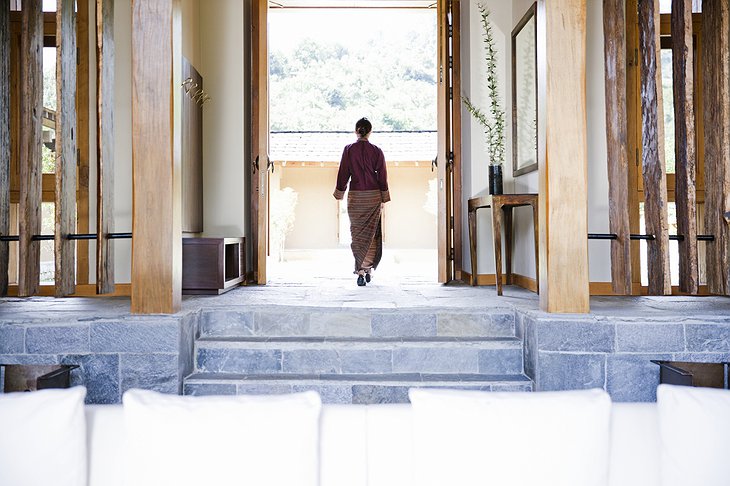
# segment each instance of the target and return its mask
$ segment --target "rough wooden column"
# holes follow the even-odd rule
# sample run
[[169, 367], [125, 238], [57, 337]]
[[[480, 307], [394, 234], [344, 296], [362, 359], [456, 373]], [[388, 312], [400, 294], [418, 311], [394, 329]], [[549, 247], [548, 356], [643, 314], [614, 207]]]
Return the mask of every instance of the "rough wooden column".
[[[77, 177], [78, 181], [77, 214], [77, 233], [88, 234], [90, 230], [89, 219], [89, 164], [90, 160], [89, 131], [89, 0], [77, 0], [77, 38], [78, 54], [77, 77], [77, 135], [78, 157]], [[77, 267], [76, 280], [78, 284], [89, 284], [89, 242], [85, 240], [77, 240]]]
[[76, 124], [76, 22], [74, 9], [75, 0], [62, 0], [58, 2], [56, 17], [56, 42], [57, 46], [56, 77], [57, 96], [56, 133], [55, 250], [55, 296], [66, 296], [75, 292], [75, 241], [67, 239], [67, 235], [75, 232], [76, 200], [76, 165], [77, 161]]
[[538, 124], [540, 128], [538, 140], [539, 166], [539, 218], [540, 252], [539, 270], [540, 306], [543, 311], [565, 313], [585, 313], [589, 311], [589, 294], [587, 228], [587, 154], [585, 78], [586, 70], [586, 0], [539, 0], [537, 42], [538, 50]]
[[669, 249], [666, 172], [664, 150], [664, 126], [660, 56], [660, 25], [659, 0], [639, 0], [639, 47], [641, 62], [642, 153], [642, 168], [644, 184], [644, 213], [646, 232], [654, 236], [654, 240], [647, 241], [648, 291], [650, 295], [671, 295], [669, 259]]
[[96, 14], [97, 64], [96, 68], [97, 84], [97, 204], [96, 287], [98, 295], [114, 292], [114, 260], [113, 241], [105, 236], [114, 231], [113, 221], [114, 213], [114, 66], [115, 53], [114, 44], [114, 0], [96, 0]]
[[629, 175], [627, 142], [626, 61], [626, 17], [624, 7], [625, 0], [604, 0], [603, 5], [605, 67], [606, 117], [608, 157], [609, 207], [609, 231], [619, 237], [611, 242], [611, 267], [613, 292], [622, 295], [631, 295], [631, 266], [629, 210]]
[[[0, 2], [0, 235], [8, 235], [10, 228], [10, 99], [9, 95], [10, 77], [10, 36], [9, 32], [10, 10], [9, 2]], [[0, 242], [0, 296], [7, 295], [8, 284], [9, 242]]]
[[696, 162], [694, 96], [694, 65], [692, 19], [692, 0], [673, 0], [671, 17], [672, 27], [673, 81], [675, 132], [675, 159], [676, 163], [675, 194], [678, 234], [685, 237], [679, 241], [679, 287], [682, 292], [697, 294], [699, 286], [697, 244], [696, 189]]
[[730, 239], [729, 222], [724, 216], [730, 209], [730, 105], [728, 101], [730, 97], [730, 8], [726, 0], [703, 0], [703, 46], [704, 103], [705, 165], [705, 232], [715, 236], [714, 242], [707, 242], [707, 281], [709, 293], [730, 295], [730, 262], [728, 244]]
[[180, 152], [181, 76], [181, 25], [179, 0], [132, 0], [132, 30], [133, 136], [132, 140], [133, 162], [133, 217], [131, 309], [133, 313], [174, 313], [180, 309], [182, 286], [182, 261], [180, 181], [181, 156]]
[[41, 0], [28, 0], [23, 2], [22, 18], [21, 51], [20, 158], [19, 210], [20, 214], [19, 229], [19, 263], [18, 296], [28, 296], [36, 294], [39, 290], [40, 266], [40, 245], [38, 241], [32, 241], [32, 235], [40, 234], [41, 226], [42, 165], [41, 154], [43, 95], [42, 51], [43, 45], [43, 21]]

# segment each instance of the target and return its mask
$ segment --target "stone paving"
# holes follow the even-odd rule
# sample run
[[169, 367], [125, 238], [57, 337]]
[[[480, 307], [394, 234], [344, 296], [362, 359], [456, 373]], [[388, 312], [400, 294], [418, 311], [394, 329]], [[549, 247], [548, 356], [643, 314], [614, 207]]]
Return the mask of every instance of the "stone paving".
[[[523, 370], [530, 388], [548, 390], [601, 387], [619, 401], [654, 401], [659, 369], [650, 359], [717, 362], [730, 360], [730, 299], [721, 297], [592, 297], [590, 315], [557, 315], [540, 312], [536, 294], [507, 285], [504, 297], [497, 297], [494, 288], [430, 284], [416, 277], [387, 278], [387, 274], [376, 275], [372, 283], [363, 288], [356, 287], [353, 275], [311, 276], [291, 285], [272, 277], [271, 285], [242, 287], [218, 297], [185, 296], [181, 313], [170, 316], [131, 316], [128, 298], [0, 298], [0, 364], [81, 363], [81, 369], [74, 372], [73, 381], [88, 386], [90, 403], [117, 403], [126, 389], [140, 387], [181, 394], [184, 379], [195, 371], [196, 354], [207, 347], [201, 336], [229, 338], [240, 349], [252, 349], [273, 337], [280, 354], [292, 348], [292, 342], [302, 342], [305, 349], [318, 350], [317, 339], [329, 338], [339, 350], [356, 347], [346, 339], [379, 339], [377, 352], [410, 360], [408, 366], [394, 368], [403, 374], [389, 377], [401, 386], [392, 388], [393, 394], [382, 396], [383, 390], [361, 380], [350, 387], [351, 401], [394, 400], [407, 386], [395, 379], [410, 378], [410, 383], [439, 377], [429, 376], [432, 351], [404, 351], [413, 332], [421, 343], [483, 333], [493, 339], [512, 336], [523, 348]], [[308, 384], [337, 395], [343, 391], [330, 383], [336, 379], [326, 370], [306, 375], [315, 379]], [[256, 387], [234, 372], [233, 383], [236, 392], [256, 391]], [[475, 366], [460, 370], [462, 381], [481, 379], [478, 357]], [[270, 377], [283, 391], [296, 389], [296, 385], [282, 382], [280, 377]], [[338, 372], [344, 374], [351, 369], [340, 361]]]

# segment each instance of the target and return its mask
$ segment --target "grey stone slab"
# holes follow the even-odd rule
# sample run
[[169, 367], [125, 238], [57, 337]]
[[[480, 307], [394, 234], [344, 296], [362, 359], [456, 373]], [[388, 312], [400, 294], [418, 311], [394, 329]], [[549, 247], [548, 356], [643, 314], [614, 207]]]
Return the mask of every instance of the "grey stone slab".
[[408, 392], [408, 387], [404, 386], [394, 386], [372, 385], [357, 384], [352, 386], [352, 404], [382, 404], [405, 403], [409, 403]]
[[[199, 313], [192, 313], [182, 317], [180, 325], [180, 336], [178, 366], [178, 376], [181, 377], [189, 376], [194, 371], [195, 361], [195, 340], [200, 336], [199, 327], [201, 317]], [[182, 392], [180, 383], [179, 392]]]
[[319, 374], [330, 373], [342, 373], [342, 363], [338, 352], [331, 349], [296, 349], [282, 351], [282, 369], [284, 373], [315, 373]]
[[205, 383], [185, 383], [183, 387], [183, 394], [191, 396], [201, 396], [224, 395], [237, 395], [237, 388], [235, 384]]
[[675, 361], [710, 363], [721, 363], [730, 362], [730, 349], [728, 349], [724, 352], [691, 352], [673, 353], [671, 359]]
[[241, 395], [274, 395], [287, 394], [292, 392], [292, 388], [290, 384], [284, 383], [239, 383], [237, 385], [236, 394]]
[[537, 371], [537, 355], [538, 351], [537, 344], [537, 336], [536, 325], [534, 319], [529, 317], [524, 317], [523, 322], [524, 327], [523, 350], [523, 361], [525, 374], [532, 379], [535, 380]]
[[320, 397], [323, 403], [334, 404], [351, 404], [353, 401], [353, 395], [352, 386], [348, 384], [328, 385], [320, 385], [292, 384], [292, 392], [315, 391], [320, 394]]
[[567, 351], [590, 352], [613, 352], [615, 347], [615, 325], [593, 321], [553, 320], [536, 320], [536, 326], [538, 338], [537, 342], [540, 351]]
[[393, 371], [400, 373], [479, 373], [479, 358], [477, 349], [453, 348], [402, 348], [393, 350]]
[[203, 311], [200, 318], [200, 334], [206, 336], [247, 336], [254, 335], [254, 316], [252, 311], [238, 310], [215, 309]]
[[176, 394], [180, 392], [182, 374], [178, 376], [178, 355], [174, 354], [120, 354], [120, 361], [121, 387], [122, 393], [133, 388], [138, 388], [166, 393]]
[[617, 352], [665, 352], [684, 351], [685, 347], [684, 326], [680, 324], [661, 324], [640, 323], [636, 324], [616, 324], [616, 340]]
[[108, 322], [91, 324], [91, 351], [103, 353], [115, 352], [130, 353], [178, 353], [180, 342], [180, 324], [178, 320], [166, 319], [164, 320], [142, 320], [134, 322]]
[[311, 335], [324, 336], [342, 336], [365, 337], [371, 336], [371, 315], [367, 312], [344, 312], [313, 312], [310, 316], [310, 324], [309, 331]]
[[523, 371], [523, 355], [522, 348], [516, 348], [514, 349], [487, 349], [479, 351], [479, 374], [521, 374]]
[[730, 325], [708, 324], [686, 324], [687, 351], [694, 352], [725, 352], [730, 349]]
[[29, 326], [26, 331], [26, 349], [28, 353], [39, 354], [84, 353], [90, 350], [89, 325], [81, 325], [53, 326]]
[[389, 350], [340, 350], [341, 362], [341, 368], [343, 373], [392, 373], [392, 352]]
[[546, 352], [539, 351], [538, 356], [538, 365], [536, 385], [536, 390], [543, 391], [574, 390], [596, 388], [604, 388], [606, 377], [606, 354], [593, 354]]
[[533, 388], [532, 381], [527, 383], [495, 383], [491, 385], [491, 391], [498, 392], [532, 392]]
[[372, 315], [372, 330], [373, 336], [382, 337], [395, 336], [402, 337], [425, 336], [437, 336], [437, 321], [436, 314], [425, 314], [400, 312], [398, 313], [376, 314]]
[[0, 354], [6, 354], [25, 353], [25, 330], [22, 326], [8, 325], [0, 325]]
[[651, 402], [656, 401], [656, 388], [659, 383], [659, 366], [651, 362], [652, 359], [671, 359], [669, 355], [647, 354], [618, 354], [608, 356], [607, 363], [607, 377], [606, 388], [614, 402]]
[[80, 354], [61, 356], [60, 364], [77, 364], [81, 367], [71, 372], [71, 386], [81, 385], [87, 388], [86, 404], [113, 404], [120, 403], [121, 397], [119, 375], [119, 354]]
[[515, 329], [515, 336], [519, 339], [524, 339], [525, 333], [525, 322], [526, 316], [522, 313], [516, 312], [514, 313]]
[[309, 315], [300, 309], [294, 309], [277, 312], [273, 311], [269, 312], [255, 312], [254, 317], [254, 327], [256, 335], [269, 336], [304, 335], [309, 335]]
[[22, 365], [40, 365], [59, 364], [59, 356], [54, 354], [52, 355], [30, 354], [0, 354], [0, 364], [7, 365], [19, 364]]
[[197, 352], [196, 363], [196, 371], [205, 372], [244, 373], [270, 373], [283, 371], [281, 366], [282, 360], [281, 350], [254, 350], [238, 349], [216, 348], [199, 348]]
[[483, 313], [441, 313], [437, 315], [437, 332], [439, 336], [468, 336], [491, 337], [509, 337], [514, 336], [514, 315], [498, 314], [492, 315]]

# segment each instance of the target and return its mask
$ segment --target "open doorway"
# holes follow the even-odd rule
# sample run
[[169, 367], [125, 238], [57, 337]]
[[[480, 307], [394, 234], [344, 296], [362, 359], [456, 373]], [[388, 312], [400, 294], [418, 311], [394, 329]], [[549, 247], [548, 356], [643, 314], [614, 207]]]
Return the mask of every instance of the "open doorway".
[[458, 43], [454, 40], [453, 1], [424, 2], [419, 0], [380, 1], [362, 5], [289, 0], [274, 3], [261, 0], [253, 2], [252, 57], [252, 150], [253, 172], [251, 200], [255, 279], [260, 285], [271, 281], [295, 283], [316, 275], [322, 278], [352, 278], [353, 260], [349, 247], [349, 224], [345, 205], [332, 197], [343, 147], [355, 141], [354, 124], [361, 116], [370, 119], [374, 128], [370, 141], [385, 151], [392, 202], [386, 204], [382, 220], [384, 254], [377, 274], [398, 280], [449, 282], [460, 269], [460, 235], [457, 194], [460, 190], [460, 145], [458, 139], [460, 106], [453, 74], [458, 71]]

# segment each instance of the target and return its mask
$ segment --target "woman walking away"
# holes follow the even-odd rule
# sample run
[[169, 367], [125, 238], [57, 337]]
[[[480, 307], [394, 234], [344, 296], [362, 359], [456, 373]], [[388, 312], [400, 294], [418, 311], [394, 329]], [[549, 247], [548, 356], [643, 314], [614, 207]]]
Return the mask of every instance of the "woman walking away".
[[355, 272], [358, 276], [357, 281], [358, 286], [365, 286], [371, 279], [371, 273], [378, 265], [382, 256], [381, 212], [383, 203], [390, 201], [385, 160], [382, 150], [368, 141], [372, 128], [370, 121], [365, 117], [356, 122], [357, 141], [345, 147], [340, 164], [334, 197], [339, 200], [343, 199], [349, 179], [349, 190], [347, 204], [352, 240], [351, 247], [355, 261]]

